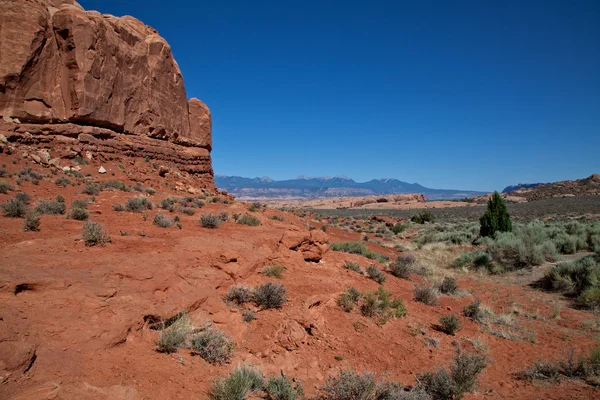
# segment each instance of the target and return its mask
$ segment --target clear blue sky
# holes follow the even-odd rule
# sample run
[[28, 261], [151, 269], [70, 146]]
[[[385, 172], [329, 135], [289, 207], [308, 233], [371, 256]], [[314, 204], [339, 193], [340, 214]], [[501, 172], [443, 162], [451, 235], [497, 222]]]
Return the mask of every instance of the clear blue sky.
[[252, 177], [267, 175], [278, 180], [303, 174], [315, 176], [344, 174], [360, 181], [388, 176], [430, 187], [484, 190], [501, 189], [508, 184], [581, 178], [600, 171], [600, 0], [549, 1], [334, 1], [320, 0], [228, 1], [80, 0], [83, 7], [117, 15], [133, 15], [155, 28], [168, 40], [184, 76], [188, 97], [198, 97], [207, 103], [213, 113], [214, 173]]

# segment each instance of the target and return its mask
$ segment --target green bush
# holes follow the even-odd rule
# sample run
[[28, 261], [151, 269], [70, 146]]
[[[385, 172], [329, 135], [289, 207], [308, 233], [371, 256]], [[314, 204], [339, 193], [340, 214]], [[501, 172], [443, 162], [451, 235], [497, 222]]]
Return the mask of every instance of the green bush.
[[30, 231], [35, 232], [39, 231], [40, 222], [40, 218], [38, 214], [34, 212], [27, 212], [24, 219], [23, 228], [24, 231]]
[[448, 372], [446, 369], [440, 369], [434, 372], [427, 372], [417, 376], [418, 385], [435, 400], [446, 400], [461, 399], [465, 394], [473, 391], [476, 387], [480, 373], [486, 368], [486, 357], [483, 355], [466, 353], [458, 351], [454, 362], [450, 367]]
[[10, 191], [14, 190], [14, 188], [10, 183], [6, 182], [0, 182], [0, 193], [5, 194], [6, 194]]
[[391, 229], [392, 232], [397, 235], [405, 230], [406, 226], [400, 223], [396, 223]]
[[229, 362], [233, 353], [234, 346], [230, 338], [226, 336], [223, 332], [211, 326], [205, 329], [193, 337], [191, 346], [192, 350], [205, 360], [211, 364], [223, 364]]
[[250, 394], [255, 394], [262, 390], [264, 383], [263, 375], [256, 369], [247, 365], [242, 365], [235, 368], [227, 378], [220, 378], [214, 382], [209, 393], [209, 400], [244, 400], [248, 399]]
[[304, 397], [304, 392], [301, 384], [297, 382], [295, 383], [282, 373], [280, 376], [276, 376], [269, 378], [264, 390], [270, 400], [295, 400]]
[[92, 195], [98, 195], [102, 189], [97, 183], [89, 182], [84, 186], [84, 188], [82, 191], [83, 194]]
[[480, 235], [484, 237], [488, 236], [492, 236], [497, 232], [512, 232], [512, 222], [508, 213], [507, 205], [498, 192], [495, 191], [491, 198], [488, 201], [486, 210], [480, 220]]
[[178, 209], [180, 212], [189, 216], [193, 216], [195, 214], [195, 210], [194, 208], [186, 207], [179, 207]]
[[218, 216], [210, 214], [205, 214], [200, 216], [200, 225], [205, 228], [214, 229], [218, 227], [221, 223], [221, 221], [218, 217]]
[[92, 221], [87, 221], [83, 229], [83, 234], [82, 236], [86, 246], [93, 246], [95, 245], [109, 243], [111, 239], [106, 232], [105, 232], [100, 224]]
[[30, 203], [31, 197], [27, 194], [23, 192], [20, 192], [15, 195], [15, 199], [25, 204], [26, 205]]
[[276, 308], [281, 308], [283, 304], [287, 301], [286, 293], [286, 289], [282, 284], [273, 282], [268, 282], [254, 289], [253, 295], [253, 299], [256, 305], [265, 309]]
[[334, 251], [338, 251], [361, 255], [367, 258], [371, 259], [376, 260], [382, 263], [386, 262], [388, 258], [381, 254], [373, 251], [369, 249], [364, 243], [360, 242], [339, 242], [330, 244], [330, 249]]
[[437, 290], [434, 288], [424, 284], [420, 284], [415, 287], [414, 292], [415, 300], [423, 303], [427, 305], [434, 305], [438, 304], [439, 295]]
[[241, 285], [235, 285], [230, 287], [228, 291], [225, 295], [224, 298], [227, 303], [232, 303], [238, 305], [242, 305], [249, 302], [253, 301], [253, 295], [251, 289], [245, 286]]
[[362, 275], [363, 273], [363, 271], [358, 263], [351, 261], [347, 261], [346, 263], [345, 261], [344, 268], [350, 270], [351, 270]]
[[257, 217], [247, 214], [243, 214], [237, 219], [237, 223], [240, 224], [251, 226], [256, 226], [260, 225], [260, 221]]
[[59, 215], [65, 214], [66, 210], [66, 206], [63, 202], [48, 200], [40, 200], [36, 208], [36, 212], [40, 214]]
[[60, 176], [62, 177], [57, 178], [54, 183], [58, 186], [63, 188], [73, 183], [67, 178], [63, 176]]
[[354, 308], [354, 307], [358, 302], [361, 296], [360, 292], [354, 288], [347, 288], [338, 298], [337, 303], [343, 310], [347, 312], [351, 312]]
[[367, 276], [379, 284], [383, 284], [386, 279], [385, 274], [381, 271], [379, 269], [376, 265], [369, 265], [366, 270]]
[[71, 204], [71, 208], [78, 208], [87, 209], [88, 205], [93, 202], [91, 199], [75, 199]]
[[77, 208], [72, 208], [68, 216], [72, 219], [82, 221], [87, 220], [89, 217], [89, 213], [86, 209], [75, 207]]
[[112, 209], [117, 212], [122, 212], [126, 210], [125, 206], [121, 204], [113, 204]]
[[449, 277], [445, 277], [439, 287], [439, 291], [444, 294], [448, 294], [450, 295], [455, 294], [458, 290], [458, 286], [454, 278]]
[[153, 209], [153, 205], [151, 200], [144, 196], [137, 196], [127, 200], [125, 207], [127, 211], [136, 212], [142, 212]]
[[185, 342], [193, 330], [193, 326], [190, 320], [189, 314], [185, 313], [181, 313], [174, 318], [164, 323], [157, 343], [158, 351], [164, 353], [173, 353], [177, 352], [177, 349], [183, 346]]
[[167, 216], [166, 215], [157, 213], [154, 217], [153, 222], [153, 224], [159, 227], [164, 228], [168, 228], [172, 226], [173, 225], [173, 221]]
[[415, 257], [411, 255], [400, 255], [396, 260], [396, 261], [389, 266], [390, 272], [393, 276], [404, 279], [410, 279], [410, 274], [413, 273], [413, 266], [416, 261]]
[[328, 377], [324, 385], [319, 388], [319, 394], [313, 399], [318, 400], [432, 400], [421, 388], [414, 388], [410, 391], [406, 391], [401, 383], [389, 381], [387, 382], [377, 379], [375, 374], [368, 372], [361, 374], [355, 372], [351, 370], [342, 370], [335, 376]]
[[434, 223], [435, 219], [433, 213], [429, 210], [424, 210], [416, 214], [411, 217], [411, 221], [415, 223], [421, 224], [430, 223]]
[[577, 302], [579, 306], [591, 308], [600, 306], [600, 264], [596, 256], [588, 256], [575, 261], [562, 263], [555, 266], [547, 272], [540, 282], [543, 288], [554, 291], [565, 292], [577, 297]]
[[440, 318], [440, 326], [443, 332], [447, 333], [451, 335], [455, 335], [462, 328], [461, 323], [459, 318], [454, 315], [445, 315]]
[[360, 310], [362, 315], [369, 317], [376, 317], [379, 319], [379, 323], [383, 324], [392, 318], [399, 318], [407, 315], [407, 310], [404, 302], [400, 299], [392, 299], [391, 293], [380, 286], [375, 292], [369, 292], [364, 295]]
[[476, 322], [481, 324], [485, 323], [490, 315], [490, 313], [488, 309], [482, 306], [481, 301], [478, 299], [472, 302], [465, 307], [462, 314]]
[[23, 218], [27, 211], [27, 204], [17, 198], [14, 198], [2, 204], [2, 208], [5, 216], [15, 218]]

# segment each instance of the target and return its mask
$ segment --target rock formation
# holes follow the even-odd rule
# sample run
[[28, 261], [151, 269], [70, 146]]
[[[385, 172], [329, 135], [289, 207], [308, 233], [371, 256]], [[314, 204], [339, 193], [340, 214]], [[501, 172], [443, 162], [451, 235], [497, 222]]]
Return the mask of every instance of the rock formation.
[[168, 44], [155, 30], [132, 17], [118, 17], [85, 10], [73, 0], [0, 0], [0, 115], [4, 121], [0, 126], [0, 130], [10, 141], [20, 142], [26, 132], [40, 139], [46, 143], [55, 136], [65, 136], [79, 141], [85, 151], [100, 151], [109, 148], [114, 152], [133, 152], [138, 155], [174, 162], [182, 170], [197, 175], [207, 187], [214, 187], [210, 153], [212, 147], [210, 110], [198, 99], [187, 100], [182, 75]]

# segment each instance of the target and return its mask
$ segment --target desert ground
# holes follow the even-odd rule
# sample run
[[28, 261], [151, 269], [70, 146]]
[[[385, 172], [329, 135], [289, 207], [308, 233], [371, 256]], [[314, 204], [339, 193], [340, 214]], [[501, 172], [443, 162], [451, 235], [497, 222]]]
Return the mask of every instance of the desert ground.
[[[568, 255], [554, 254], [520, 265], [494, 244], [476, 242], [478, 223], [466, 214], [463, 222], [413, 223], [394, 215], [381, 218], [336, 216], [307, 212], [283, 212], [257, 204], [241, 203], [216, 193], [191, 194], [175, 190], [175, 183], [141, 158], [66, 160], [77, 172], [37, 165], [19, 155], [1, 155], [2, 179], [7, 192], [0, 195], [0, 203], [5, 204], [22, 192], [31, 196], [26, 209], [41, 212], [38, 231], [23, 229], [30, 217], [0, 216], [1, 303], [0, 314], [1, 397], [20, 399], [72, 398], [208, 398], [216, 381], [241, 365], [252, 365], [268, 377], [283, 374], [301, 385], [306, 397], [322, 396], [324, 385], [341, 371], [373, 372], [378, 380], [402, 382], [407, 397], [419, 384], [419, 374], [451, 365], [458, 349], [485, 357], [485, 366], [472, 390], [463, 398], [590, 399], [599, 396], [593, 366], [586, 361], [586, 375], [558, 371], [562, 361], [591, 360], [600, 328], [600, 319], [595, 309], [578, 306], [570, 294], [539, 289], [535, 284], [558, 263], [589, 257], [598, 238], [598, 214], [561, 218], [567, 222], [548, 222], [537, 230], [557, 229], [569, 239], [583, 238]], [[160, 348], [161, 338], [183, 318], [193, 327], [190, 336], [208, 329], [222, 333], [232, 347], [225, 357], [214, 359], [182, 342], [169, 352]], [[273, 308], [250, 302], [225, 301], [233, 286], [255, 288], [269, 282], [282, 284], [287, 301]], [[378, 309], [370, 313], [362, 304], [381, 287], [406, 308], [397, 314]], [[82, 237], [87, 219], [99, 223], [111, 240], [89, 243]], [[440, 316], [456, 316], [462, 329], [449, 335], [440, 325]], [[363, 297], [350, 307], [340, 299], [348, 288], [356, 288]], [[556, 374], [533, 373], [518, 375], [537, 365], [556, 365]], [[479, 317], [469, 316], [465, 309], [479, 300], [484, 311]], [[209, 214], [219, 219], [214, 229], [202, 227], [201, 217]], [[468, 255], [474, 252], [489, 254], [478, 267]], [[444, 278], [452, 278], [458, 288], [442, 293]], [[244, 214], [257, 218], [258, 226], [238, 223]], [[431, 297], [423, 300], [417, 291], [428, 287]], [[73, 209], [86, 207], [88, 212], [79, 216]], [[108, 172], [99, 174], [100, 165]]]

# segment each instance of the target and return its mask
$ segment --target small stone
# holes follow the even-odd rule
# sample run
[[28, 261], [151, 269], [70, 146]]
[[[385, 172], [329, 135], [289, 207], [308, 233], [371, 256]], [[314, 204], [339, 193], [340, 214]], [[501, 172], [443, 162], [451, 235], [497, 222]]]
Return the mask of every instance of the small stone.
[[98, 171], [100, 174], [104, 174], [108, 171], [102, 166], [101, 166]]
[[43, 163], [42, 162], [42, 160], [38, 155], [32, 154], [30, 156], [33, 161], [39, 164]]
[[6, 137], [4, 135], [0, 134], [0, 142], [4, 143], [8, 143], [8, 141]]
[[61, 169], [64, 171], [69, 171], [72, 169], [68, 166], [66, 166]]

